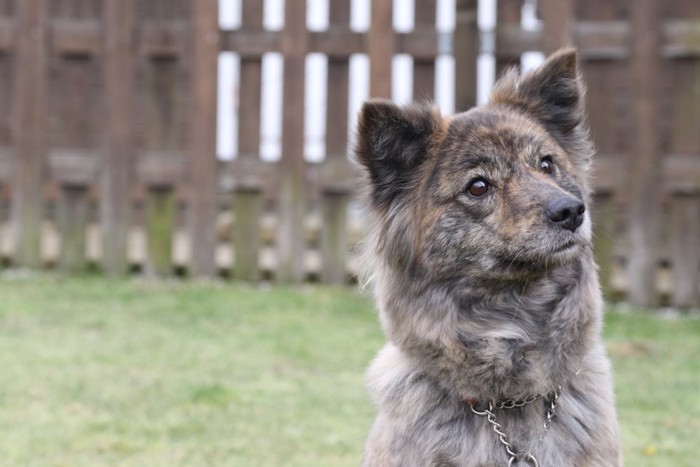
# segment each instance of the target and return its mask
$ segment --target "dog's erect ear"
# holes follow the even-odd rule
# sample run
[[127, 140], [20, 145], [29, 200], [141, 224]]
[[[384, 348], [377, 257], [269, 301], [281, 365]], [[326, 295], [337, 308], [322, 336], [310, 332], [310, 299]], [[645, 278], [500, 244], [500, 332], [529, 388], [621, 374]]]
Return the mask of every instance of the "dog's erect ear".
[[584, 101], [585, 89], [578, 72], [576, 49], [566, 48], [558, 51], [552, 55], [539, 67], [522, 77], [516, 70], [510, 70], [497, 82], [491, 97], [491, 103], [496, 105], [500, 104], [519, 108], [537, 119], [553, 134], [566, 149], [577, 149], [565, 147], [569, 143], [577, 144], [576, 138], [585, 138], [585, 105]]
[[438, 110], [433, 107], [425, 105], [407, 106], [403, 107], [386, 100], [372, 100], [363, 104], [359, 117], [357, 141], [355, 151], [358, 160], [367, 171], [371, 188], [372, 201], [377, 205], [386, 206], [403, 191], [410, 188], [416, 168], [425, 160], [432, 137], [440, 126], [441, 118]]

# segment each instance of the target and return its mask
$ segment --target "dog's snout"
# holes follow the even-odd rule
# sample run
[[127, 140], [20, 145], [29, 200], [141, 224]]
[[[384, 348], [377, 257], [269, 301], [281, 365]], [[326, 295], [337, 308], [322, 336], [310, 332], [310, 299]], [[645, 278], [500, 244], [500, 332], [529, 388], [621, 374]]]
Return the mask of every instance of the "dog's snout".
[[585, 211], [585, 205], [580, 201], [571, 197], [560, 197], [552, 200], [546, 205], [545, 212], [550, 220], [561, 227], [573, 232], [583, 223], [583, 215]]

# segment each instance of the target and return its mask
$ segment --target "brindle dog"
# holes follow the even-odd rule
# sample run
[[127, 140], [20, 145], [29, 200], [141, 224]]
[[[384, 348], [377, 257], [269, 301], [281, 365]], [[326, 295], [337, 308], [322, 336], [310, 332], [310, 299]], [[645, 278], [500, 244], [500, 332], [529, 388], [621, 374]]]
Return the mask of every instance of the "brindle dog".
[[603, 306], [591, 244], [589, 168], [594, 151], [586, 123], [583, 84], [578, 72], [576, 51], [567, 49], [556, 52], [539, 68], [523, 76], [511, 69], [498, 81], [488, 104], [447, 118], [428, 105], [401, 107], [380, 99], [365, 103], [360, 113], [356, 155], [366, 174], [370, 231], [365, 250], [365, 268], [378, 304], [380, 317], [388, 342], [369, 369], [368, 386], [379, 412], [367, 442], [363, 462], [364, 466], [502, 466], [519, 464], [555, 467], [622, 466], [610, 365], [600, 335]]

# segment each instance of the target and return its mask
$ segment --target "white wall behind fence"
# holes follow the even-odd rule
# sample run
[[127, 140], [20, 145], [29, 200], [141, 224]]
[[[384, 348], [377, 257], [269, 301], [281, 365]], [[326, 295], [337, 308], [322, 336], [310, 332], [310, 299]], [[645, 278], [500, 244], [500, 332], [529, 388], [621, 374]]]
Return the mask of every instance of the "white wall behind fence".
[[[325, 117], [327, 86], [327, 58], [321, 54], [311, 54], [307, 57], [306, 72], [305, 158], [310, 161], [321, 161], [325, 156]], [[282, 81], [283, 61], [280, 54], [270, 53], [263, 56], [263, 70], [260, 155], [263, 159], [271, 161], [279, 159], [281, 152], [280, 144], [282, 124]], [[217, 143], [217, 153], [222, 160], [234, 159], [238, 151], [237, 119], [246, 117], [238, 114], [239, 59], [236, 53], [226, 52], [219, 56], [219, 93]], [[351, 135], [356, 114], [362, 101], [369, 96], [369, 63], [366, 54], [355, 54], [350, 59], [349, 129]], [[447, 114], [454, 112], [454, 59], [450, 56], [439, 56], [436, 63], [435, 103]], [[412, 101], [412, 57], [398, 54], [393, 62], [392, 98], [401, 104]], [[477, 97], [479, 104], [486, 101], [494, 80], [495, 61], [492, 53], [486, 52], [480, 54], [477, 66]], [[328, 0], [307, 0], [307, 24], [310, 30], [326, 30], [328, 24]], [[414, 0], [394, 0], [394, 28], [406, 32], [413, 30]], [[224, 29], [237, 29], [241, 23], [241, 0], [220, 0], [220, 26]], [[276, 30], [283, 28], [284, 14], [284, 0], [264, 0], [264, 27]], [[370, 0], [352, 0], [351, 29], [358, 31], [367, 31], [370, 23]], [[455, 14], [455, 0], [438, 0], [436, 26], [440, 31], [451, 32], [454, 28]], [[495, 28], [496, 0], [479, 0], [478, 24], [481, 31], [488, 33]], [[523, 28], [540, 28], [535, 16], [535, 0], [529, 0], [523, 8]], [[541, 62], [542, 54], [524, 54], [522, 58], [523, 68], [528, 69]]]

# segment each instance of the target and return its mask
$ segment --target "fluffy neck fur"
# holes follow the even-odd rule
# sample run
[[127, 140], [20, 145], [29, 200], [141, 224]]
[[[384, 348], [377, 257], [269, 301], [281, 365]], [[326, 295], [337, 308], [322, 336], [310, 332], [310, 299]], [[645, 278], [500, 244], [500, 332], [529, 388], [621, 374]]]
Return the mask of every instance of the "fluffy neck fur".
[[503, 283], [495, 296], [491, 285], [489, 295], [482, 294], [479, 281], [468, 277], [437, 283], [427, 277], [406, 279], [404, 273], [380, 260], [374, 264], [374, 280], [381, 321], [387, 337], [418, 368], [422, 369], [449, 393], [485, 400], [508, 398], [517, 398], [548, 391], [559, 385], [565, 385], [585, 364], [586, 355], [595, 344], [595, 338], [599, 333], [602, 304], [591, 250], [586, 250], [579, 260], [550, 270], [543, 276], [530, 281]]

